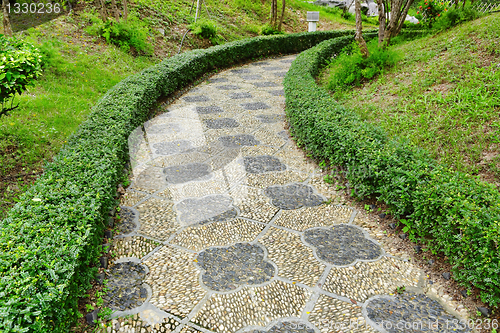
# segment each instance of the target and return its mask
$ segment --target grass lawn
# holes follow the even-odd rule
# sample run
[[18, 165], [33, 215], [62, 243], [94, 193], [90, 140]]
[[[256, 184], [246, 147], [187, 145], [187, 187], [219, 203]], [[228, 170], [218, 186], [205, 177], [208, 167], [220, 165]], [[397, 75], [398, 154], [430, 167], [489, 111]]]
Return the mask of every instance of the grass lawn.
[[114, 47], [109, 47], [87, 37], [72, 35], [73, 31], [66, 26], [62, 20], [58, 19], [51, 23], [50, 29], [32, 29], [26, 39], [43, 43], [51, 51], [51, 65], [28, 91], [14, 101], [20, 104], [19, 108], [11, 112], [10, 116], [0, 118], [0, 191], [0, 220], [16, 199], [34, 180], [45, 162], [51, 159], [64, 143], [68, 136], [76, 130], [80, 123], [84, 121], [89, 113], [93, 104], [109, 89], [125, 77], [153, 64], [153, 58], [135, 58]]
[[458, 170], [477, 175], [500, 186], [500, 14], [496, 13], [450, 30], [433, 36], [395, 46], [395, 50], [401, 52], [402, 58], [397, 65], [376, 79], [359, 87], [345, 92], [339, 102], [359, 113], [363, 118], [382, 127], [388, 135], [408, 138], [414, 144], [429, 150], [434, 157]]
[[[115, 46], [106, 44], [105, 38], [90, 35], [84, 31], [99, 14], [80, 3], [74, 7], [71, 15], [65, 14], [51, 17], [28, 14], [12, 17], [13, 29], [17, 36], [39, 46], [48, 56], [48, 65], [35, 84], [13, 102], [20, 105], [8, 117], [0, 117], [0, 221], [18, 198], [43, 170], [43, 165], [55, 155], [67, 139], [87, 117], [92, 107], [106, 91], [126, 77], [177, 53], [180, 42], [194, 16], [194, 11], [190, 12], [192, 1], [133, 0], [130, 4], [130, 15], [135, 15], [149, 31], [148, 42], [154, 46], [154, 53], [148, 57], [135, 57]], [[221, 42], [229, 41], [258, 35], [262, 26], [268, 21], [270, 1], [263, 4], [260, 0], [206, 0], [199, 14], [200, 18], [209, 18], [216, 22]], [[339, 13], [298, 0], [292, 0], [287, 4], [283, 30], [287, 32], [307, 31], [306, 10], [318, 10], [322, 13], [318, 30], [352, 29], [356, 23], [341, 18]], [[182, 50], [211, 46], [211, 42], [188, 34]], [[0, 33], [4, 32], [0, 24]]]

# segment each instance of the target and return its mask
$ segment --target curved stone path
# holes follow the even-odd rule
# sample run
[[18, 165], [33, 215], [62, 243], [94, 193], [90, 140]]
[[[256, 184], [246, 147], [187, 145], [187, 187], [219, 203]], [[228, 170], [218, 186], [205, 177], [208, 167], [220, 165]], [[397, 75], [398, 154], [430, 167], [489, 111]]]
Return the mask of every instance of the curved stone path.
[[[435, 324], [441, 332], [467, 332], [463, 329], [453, 329], [449, 320], [455, 318], [436, 301], [422, 293], [423, 280], [421, 271], [407, 261], [389, 254], [369, 233], [353, 209], [330, 203], [336, 192], [324, 182], [317, 166], [304, 159], [303, 153], [293, 144], [285, 127], [284, 99], [282, 80], [294, 57], [289, 56], [254, 63], [219, 73], [191, 90], [172, 104], [165, 107], [166, 111], [134, 131], [129, 140], [133, 171], [132, 184], [122, 198], [118, 234], [114, 238], [112, 251], [116, 256], [106, 274], [111, 286], [106, 305], [117, 311], [106, 332], [417, 332], [432, 331]], [[411, 319], [412, 323], [422, 320], [421, 327], [408, 328], [403, 325]], [[407, 291], [395, 296], [397, 287], [405, 286]]]

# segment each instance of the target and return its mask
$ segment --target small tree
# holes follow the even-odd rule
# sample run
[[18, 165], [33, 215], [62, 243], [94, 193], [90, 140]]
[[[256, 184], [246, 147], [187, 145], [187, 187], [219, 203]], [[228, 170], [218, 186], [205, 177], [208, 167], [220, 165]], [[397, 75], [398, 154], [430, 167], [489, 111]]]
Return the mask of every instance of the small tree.
[[13, 36], [13, 32], [11, 27], [10, 18], [10, 14], [8, 9], [7, 8], [7, 4], [10, 2], [7, 0], [2, 0], [3, 23], [4, 34], [8, 36]]
[[281, 15], [278, 22], [278, 0], [271, 0], [271, 17], [270, 24], [272, 28], [276, 30], [281, 31], [282, 27], [282, 23], [284, 18], [286, 6], [286, 4], [285, 0], [282, 1]]
[[286, 5], [286, 4], [285, 0], [282, 0], [282, 7], [281, 14], [278, 26], [278, 31], [281, 31], [282, 27], [282, 25], [285, 13]]
[[[379, 45], [385, 48], [389, 45], [391, 39], [399, 34], [402, 28], [411, 5], [413, 4], [414, 0], [377, 0], [379, 13]], [[389, 14], [388, 8], [390, 8], [390, 12]]]
[[356, 30], [355, 39], [359, 46], [363, 58], [368, 58], [369, 54], [368, 50], [367, 45], [362, 35], [362, 26], [361, 11], [361, 7], [360, 0], [355, 0], [355, 12], [356, 26]]

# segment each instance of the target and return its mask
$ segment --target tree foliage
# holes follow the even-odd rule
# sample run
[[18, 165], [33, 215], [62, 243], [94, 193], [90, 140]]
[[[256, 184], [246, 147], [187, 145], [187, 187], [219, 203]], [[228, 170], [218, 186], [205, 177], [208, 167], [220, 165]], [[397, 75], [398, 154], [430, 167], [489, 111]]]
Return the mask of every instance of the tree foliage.
[[[36, 78], [41, 72], [42, 57], [40, 51], [31, 44], [26, 42], [20, 41], [12, 37], [6, 37], [0, 34], [0, 116], [5, 115], [10, 111], [17, 108], [12, 106], [13, 99], [16, 94], [21, 94], [25, 91], [27, 86], [31, 85]], [[5, 107], [6, 102], [10, 99], [11, 103], [9, 108]]]

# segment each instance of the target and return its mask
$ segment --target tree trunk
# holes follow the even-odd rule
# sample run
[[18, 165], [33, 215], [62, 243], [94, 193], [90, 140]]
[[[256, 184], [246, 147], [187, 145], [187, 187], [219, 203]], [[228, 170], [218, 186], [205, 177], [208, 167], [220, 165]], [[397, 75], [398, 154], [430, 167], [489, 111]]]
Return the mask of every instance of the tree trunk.
[[123, 16], [124, 20], [127, 21], [128, 15], [128, 7], [127, 0], [123, 0], [124, 15]]
[[282, 27], [282, 25], [285, 13], [286, 5], [286, 0], [282, 0], [282, 8], [280, 20], [279, 19], [278, 31], [281, 31]]
[[2, 0], [3, 21], [4, 34], [7, 36], [13, 36], [13, 33], [10, 21], [10, 14], [7, 8], [8, 0]]
[[363, 58], [368, 58], [369, 54], [366, 43], [362, 35], [362, 30], [361, 11], [361, 7], [360, 0], [355, 0], [355, 6], [356, 26], [356, 30], [355, 39], [357, 42], [360, 48]]
[[402, 28], [408, 12], [410, 7], [414, 0], [391, 0], [391, 7], [390, 18], [385, 31], [384, 36], [383, 48], [388, 46], [390, 42], [391, 38], [395, 37], [400, 32]]
[[108, 14], [106, 9], [104, 0], [99, 0], [100, 5], [99, 10], [101, 17], [101, 18], [104, 22], [107, 21]]
[[404, 23], [408, 14], [408, 12], [414, 0], [407, 0], [405, 7], [400, 15], [400, 20], [394, 35], [390, 36], [393, 37], [394, 37], [399, 34], [402, 29]]
[[277, 19], [277, 1], [279, 0], [273, 0], [273, 20], [272, 27], [276, 29], [278, 17]]
[[111, 0], [112, 4], [112, 7], [114, 14], [116, 22], [118, 23], [120, 18], [119, 11], [116, 4], [116, 0]]
[[386, 24], [386, 20], [383, 0], [377, 0], [378, 8], [379, 16], [378, 14], [379, 24], [378, 41], [379, 47], [381, 47], [384, 39], [385, 28]]

